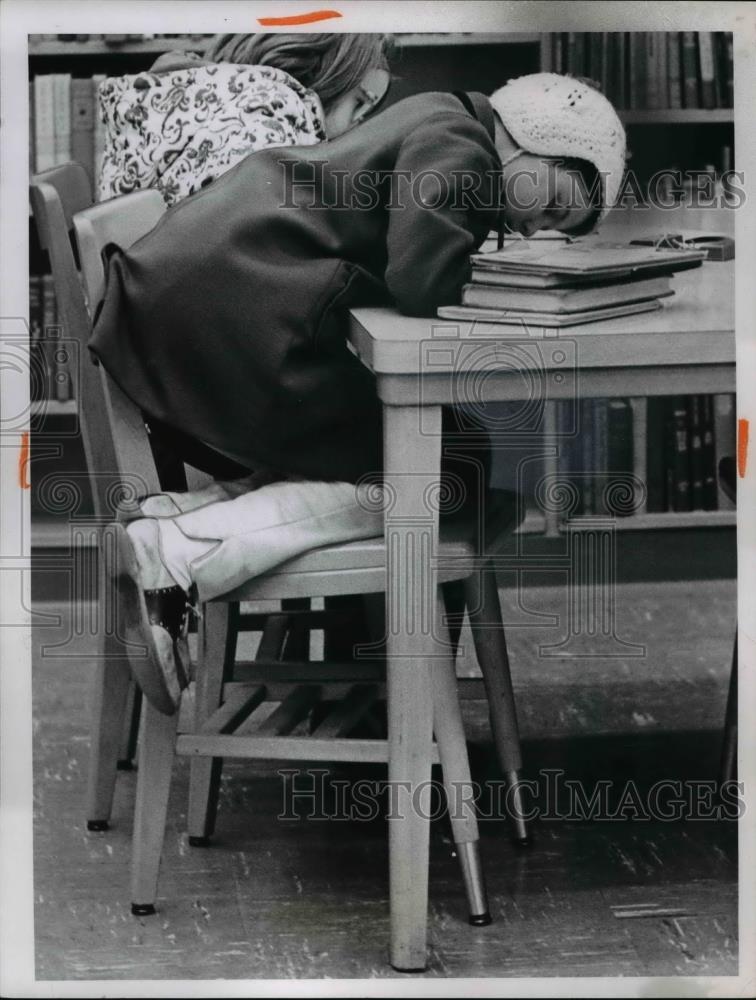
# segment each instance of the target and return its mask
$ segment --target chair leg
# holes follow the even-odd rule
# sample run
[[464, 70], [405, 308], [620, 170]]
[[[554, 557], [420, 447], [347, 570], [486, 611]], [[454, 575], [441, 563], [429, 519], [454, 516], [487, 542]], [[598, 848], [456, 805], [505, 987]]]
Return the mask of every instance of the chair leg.
[[449, 638], [453, 651], [453, 656], [456, 658], [465, 610], [465, 580], [454, 580], [442, 584], [442, 589], [446, 619], [448, 627]]
[[96, 668], [94, 682], [92, 727], [86, 813], [88, 831], [102, 831], [107, 829], [111, 814], [122, 733], [130, 689], [134, 687], [130, 670], [121, 648], [112, 636], [106, 635], [103, 642], [102, 657]]
[[137, 753], [137, 746], [142, 700], [142, 693], [136, 684], [132, 681], [127, 698], [125, 713], [125, 719], [117, 763], [117, 771], [132, 771]]
[[477, 658], [482, 672], [489, 705], [490, 721], [499, 764], [510, 787], [511, 817], [514, 841], [523, 846], [532, 842], [524, 817], [524, 806], [520, 791], [522, 760], [513, 689], [494, 568], [488, 561], [465, 581], [466, 600]]
[[724, 735], [720, 768], [720, 783], [723, 784], [728, 781], [735, 780], [737, 763], [738, 723], [738, 637], [736, 632], [733, 647], [732, 659], [725, 716]]
[[[195, 690], [195, 731], [202, 727], [202, 723], [221, 705], [223, 682], [232, 678], [238, 634], [239, 603], [228, 604], [223, 602], [205, 604], [198, 631], [198, 651]], [[223, 759], [218, 757], [198, 757], [191, 760], [188, 814], [187, 824], [190, 845], [196, 847], [207, 846], [215, 828]]]
[[[433, 693], [433, 726], [439, 751], [453, 836], [461, 866], [469, 908], [469, 922], [475, 926], [483, 926], [491, 923], [479, 851], [479, 836], [471, 776], [453, 657], [449, 656], [437, 660], [431, 669]], [[438, 621], [443, 622], [444, 602], [439, 600]]]
[[159, 867], [165, 835], [171, 779], [174, 762], [178, 713], [166, 717], [147, 702], [144, 707], [142, 737], [140, 748], [132, 849], [131, 896], [133, 914], [139, 916], [154, 914]]

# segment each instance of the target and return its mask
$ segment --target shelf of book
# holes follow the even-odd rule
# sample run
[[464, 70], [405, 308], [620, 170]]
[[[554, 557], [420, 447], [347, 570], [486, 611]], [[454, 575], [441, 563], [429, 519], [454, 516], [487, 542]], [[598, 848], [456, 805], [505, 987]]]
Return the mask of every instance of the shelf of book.
[[156, 38], [110, 44], [102, 39], [90, 39], [86, 41], [38, 40], [30, 39], [28, 45], [28, 53], [30, 57], [69, 56], [93, 56], [129, 54], [158, 54], [176, 49], [191, 51], [202, 51], [211, 36], [184, 36], [173, 38]]
[[[211, 35], [188, 35], [179, 37], [161, 37], [110, 43], [100, 37], [83, 41], [39, 40], [30, 37], [28, 51], [30, 57], [61, 56], [92, 56], [151, 53], [158, 54], [177, 49], [200, 52], [205, 47]], [[411, 33], [394, 35], [394, 44], [398, 49], [432, 46], [482, 45], [507, 44], [540, 44], [541, 36], [537, 33]]]

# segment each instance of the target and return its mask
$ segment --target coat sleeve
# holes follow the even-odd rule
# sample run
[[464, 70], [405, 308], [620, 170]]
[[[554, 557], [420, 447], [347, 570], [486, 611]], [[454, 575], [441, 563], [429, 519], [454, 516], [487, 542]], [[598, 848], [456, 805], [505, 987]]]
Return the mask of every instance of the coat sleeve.
[[[495, 198], [497, 174], [500, 168], [493, 145], [479, 122], [465, 114], [447, 113], [432, 117], [403, 141], [395, 163], [395, 193], [389, 208], [385, 281], [390, 294], [400, 311], [409, 315], [434, 315], [438, 306], [458, 302], [463, 284], [470, 279], [469, 254], [478, 248], [496, 222], [498, 214]], [[478, 183], [479, 187], [473, 196], [478, 204], [472, 204], [468, 186]]]

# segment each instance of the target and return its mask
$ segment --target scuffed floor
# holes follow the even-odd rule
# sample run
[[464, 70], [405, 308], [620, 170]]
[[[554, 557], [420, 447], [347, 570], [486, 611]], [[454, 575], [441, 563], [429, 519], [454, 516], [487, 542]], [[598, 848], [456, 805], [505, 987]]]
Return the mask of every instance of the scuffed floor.
[[[35, 881], [37, 978], [44, 979], [167, 979], [389, 976], [386, 822], [278, 819], [284, 791], [276, 767], [231, 761], [225, 766], [216, 836], [208, 849], [190, 848], [184, 832], [188, 767], [183, 759], [176, 766], [156, 917], [134, 919], [129, 910], [129, 856], [135, 773], [119, 774], [111, 830], [88, 834], [84, 814], [89, 722], [90, 639], [69, 633], [72, 617], [63, 610], [61, 626], [35, 629]], [[495, 922], [488, 928], [469, 928], [448, 828], [442, 819], [432, 827], [429, 977], [734, 975], [737, 971], [737, 837], [733, 821], [564, 818], [564, 798], [535, 823], [536, 843], [528, 850], [515, 849], [500, 818], [482, 821], [482, 847]], [[625, 585], [617, 590], [617, 637], [645, 647], [644, 656], [568, 659], [538, 655], [537, 649], [564, 639], [564, 599], [558, 588], [502, 592], [527, 768], [543, 796], [557, 771], [589, 792], [608, 780], [614, 807], [631, 784], [644, 803], [655, 783], [665, 778], [689, 786], [715, 777], [734, 624], [735, 584], [729, 580], [692, 583]], [[497, 777], [486, 736], [485, 704], [466, 703], [476, 776], [480, 781]], [[349, 780], [365, 775], [365, 769], [342, 765], [330, 777]], [[462, 638], [467, 652], [459, 673], [474, 672], [470, 642]]]

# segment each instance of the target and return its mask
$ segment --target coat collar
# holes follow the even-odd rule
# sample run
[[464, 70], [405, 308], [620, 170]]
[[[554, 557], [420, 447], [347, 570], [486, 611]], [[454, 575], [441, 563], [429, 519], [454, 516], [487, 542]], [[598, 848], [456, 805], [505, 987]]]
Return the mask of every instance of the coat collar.
[[489, 135], [493, 143], [495, 139], [494, 113], [490, 102], [486, 96], [478, 92], [469, 92], [457, 91], [453, 93], [462, 103], [468, 112], [479, 121], [485, 128]]
[[[453, 93], [462, 103], [468, 112], [484, 126], [489, 135], [491, 142], [495, 144], [495, 124], [494, 113], [491, 103], [481, 92], [463, 92], [459, 91]], [[503, 207], [500, 206], [497, 215], [498, 250], [501, 250], [504, 244], [504, 231], [505, 227]]]

